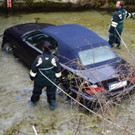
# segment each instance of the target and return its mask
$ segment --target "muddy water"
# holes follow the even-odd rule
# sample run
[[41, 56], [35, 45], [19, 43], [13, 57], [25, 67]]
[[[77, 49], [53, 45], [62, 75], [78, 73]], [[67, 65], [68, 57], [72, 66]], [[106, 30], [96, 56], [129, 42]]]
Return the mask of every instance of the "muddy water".
[[[59, 105], [58, 109], [52, 112], [49, 111], [47, 102], [45, 92], [43, 92], [37, 107], [32, 109], [27, 106], [27, 102], [30, 98], [33, 85], [29, 78], [29, 70], [24, 66], [22, 62], [15, 58], [11, 55], [0, 51], [0, 135], [34, 135], [33, 125], [35, 127], [39, 135], [69, 135], [76, 134], [80, 135], [85, 134], [83, 135], [105, 134], [110, 135], [117, 134], [119, 135], [128, 133], [125, 131], [120, 132], [119, 128], [117, 128], [111, 124], [108, 125], [105, 121], [103, 121], [94, 115], [90, 115], [82, 109], [79, 111], [85, 113], [82, 116], [79, 112], [76, 117], [75, 114], [77, 111], [74, 104], [73, 105], [65, 104], [64, 101], [65, 97], [57, 96], [58, 101]], [[93, 11], [75, 12], [56, 12], [51, 13], [47, 12], [43, 13], [15, 14], [7, 18], [5, 15], [0, 14], [0, 34], [2, 34], [6, 28], [17, 24], [24, 23], [35, 22], [35, 18], [39, 18], [39, 22], [43, 22], [48, 23], [59, 25], [60, 24], [78, 24], [92, 30], [105, 39], [109, 38], [108, 37], [108, 28], [112, 13], [108, 13], [104, 11]], [[122, 126], [129, 126], [135, 132], [134, 126], [135, 116], [134, 112], [135, 105], [134, 98], [135, 100], [135, 95], [132, 95], [131, 97], [122, 101], [121, 105], [127, 109], [122, 109], [118, 107], [112, 108], [110, 110], [107, 117], [111, 117], [113, 121]], [[135, 53], [135, 26], [134, 19], [130, 19], [125, 21], [125, 25], [124, 32], [122, 36], [125, 43], [133, 54]], [[134, 62], [131, 56], [123, 45], [120, 51], [116, 50], [121, 56], [134, 64]], [[1, 37], [0, 42], [1, 44]]]

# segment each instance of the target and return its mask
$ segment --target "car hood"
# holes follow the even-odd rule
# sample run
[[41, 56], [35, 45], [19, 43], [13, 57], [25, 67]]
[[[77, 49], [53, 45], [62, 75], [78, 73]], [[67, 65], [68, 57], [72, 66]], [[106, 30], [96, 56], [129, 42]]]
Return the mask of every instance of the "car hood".
[[88, 81], [92, 83], [95, 83], [103, 81], [108, 80], [119, 77], [119, 75], [115, 67], [111, 65], [103, 65], [105, 66], [98, 67], [92, 68], [94, 69], [84, 70], [82, 74], [83, 74], [84, 78]]
[[121, 62], [117, 62], [100, 66], [93, 68], [82, 70], [75, 70], [64, 65], [64, 69], [65, 68], [78, 76], [82, 77], [83, 78], [92, 83], [103, 82], [101, 81], [110, 80], [116, 78], [117, 78], [123, 75], [127, 75], [128, 73], [127, 68], [126, 70], [125, 64], [127, 64], [126, 62], [122, 60]]

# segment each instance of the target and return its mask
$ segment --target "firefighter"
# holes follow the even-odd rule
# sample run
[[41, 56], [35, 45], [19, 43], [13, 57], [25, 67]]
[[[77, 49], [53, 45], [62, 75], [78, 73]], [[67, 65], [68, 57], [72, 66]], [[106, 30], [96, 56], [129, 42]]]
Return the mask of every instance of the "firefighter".
[[[45, 86], [47, 89], [46, 88], [47, 96], [47, 100], [49, 104], [50, 110], [55, 110], [57, 106], [56, 101], [56, 87], [52, 84], [56, 82], [56, 78], [60, 78], [61, 76], [61, 68], [57, 57], [51, 54], [52, 45], [47, 41], [46, 40], [43, 44], [43, 54], [37, 56], [35, 60], [32, 65], [32, 69], [30, 71], [30, 78], [33, 82], [34, 80], [34, 87], [33, 92], [31, 98], [31, 100], [27, 103], [31, 106], [34, 107], [39, 99], [41, 94], [42, 94], [42, 90]], [[44, 77], [44, 75], [48, 77], [53, 83], [49, 81]]]
[[131, 18], [135, 15], [135, 11], [134, 13], [129, 13], [123, 8], [124, 4], [123, 0], [118, 0], [120, 1], [117, 1], [116, 5], [117, 11], [115, 12], [109, 28], [109, 39], [108, 43], [112, 46], [110, 47], [114, 47], [114, 44], [117, 44], [117, 48], [121, 49], [120, 48], [120, 44], [121, 38], [120, 39], [123, 29], [123, 22], [125, 18]]

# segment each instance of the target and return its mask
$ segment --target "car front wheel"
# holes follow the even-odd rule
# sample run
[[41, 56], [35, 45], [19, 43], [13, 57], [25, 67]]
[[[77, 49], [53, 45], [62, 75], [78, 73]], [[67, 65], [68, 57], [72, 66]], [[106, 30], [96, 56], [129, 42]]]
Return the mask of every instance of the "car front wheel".
[[7, 43], [4, 43], [2, 47], [2, 51], [6, 52], [7, 53], [13, 53], [13, 49], [11, 43], [9, 42], [5, 42]]

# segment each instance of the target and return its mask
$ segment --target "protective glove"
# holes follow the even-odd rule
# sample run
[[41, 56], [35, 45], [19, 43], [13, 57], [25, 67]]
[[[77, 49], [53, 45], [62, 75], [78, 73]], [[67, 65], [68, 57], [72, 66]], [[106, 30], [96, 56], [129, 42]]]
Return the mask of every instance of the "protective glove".
[[132, 15], [133, 17], [135, 14], [135, 12], [133, 12]]

